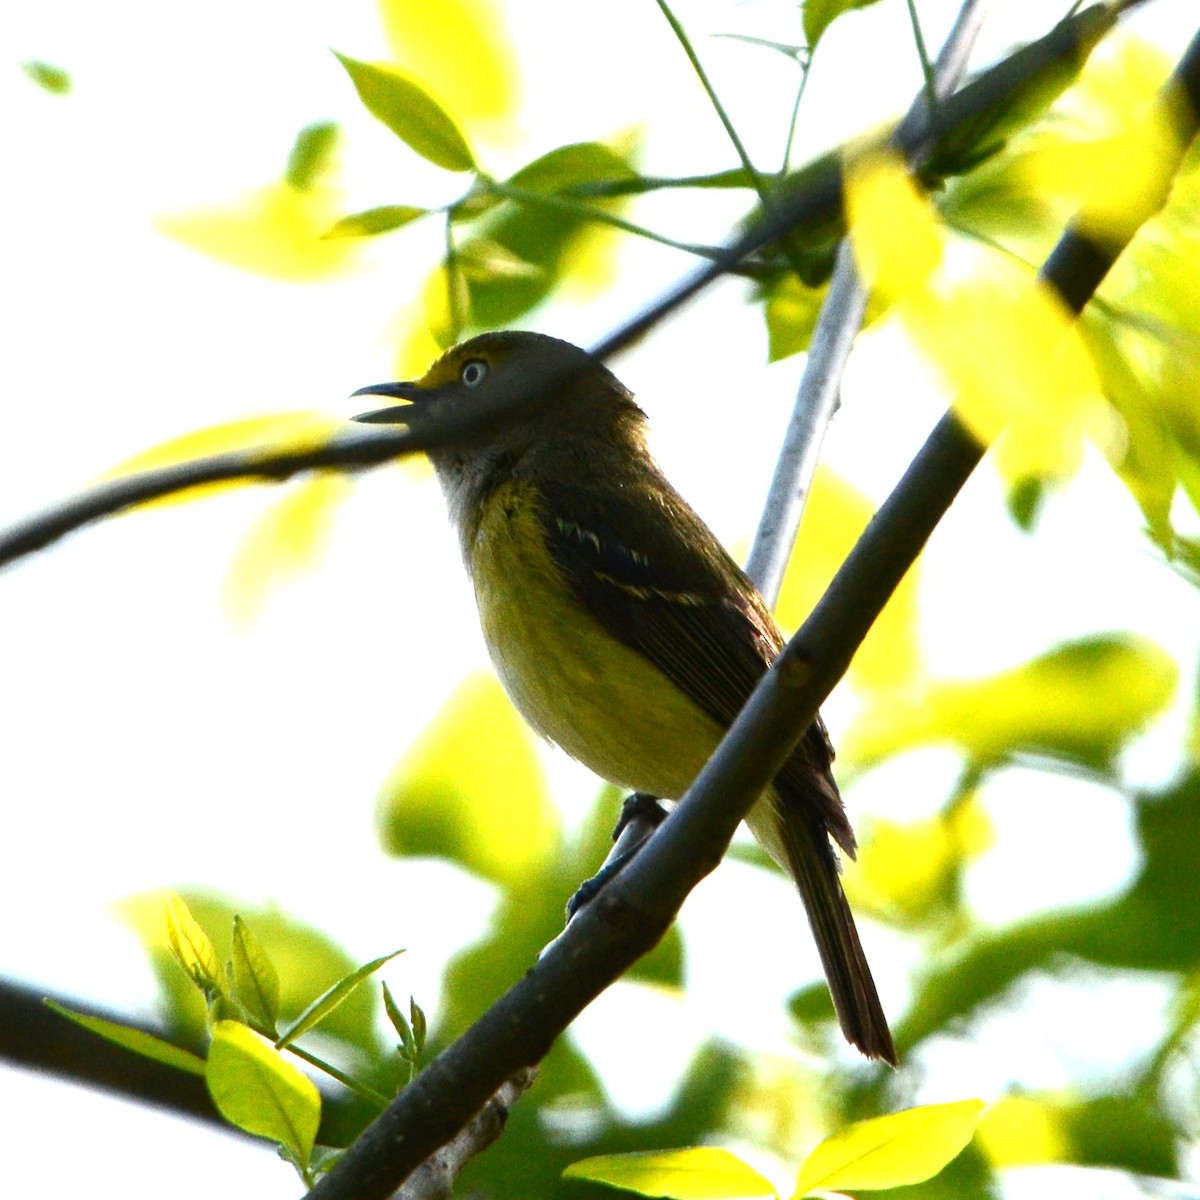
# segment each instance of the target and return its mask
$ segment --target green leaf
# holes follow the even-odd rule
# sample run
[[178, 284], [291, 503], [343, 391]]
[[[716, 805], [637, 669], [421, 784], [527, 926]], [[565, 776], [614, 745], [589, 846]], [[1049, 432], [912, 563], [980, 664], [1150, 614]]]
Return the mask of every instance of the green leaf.
[[1014, 482], [1008, 489], [1006, 495], [1006, 504], [1010, 517], [1022, 531], [1028, 533], [1033, 530], [1047, 498], [1047, 486], [1041, 478], [1034, 476], [1026, 476]]
[[177, 962], [193, 982], [209, 995], [220, 995], [224, 990], [224, 982], [216, 953], [210, 939], [192, 915], [182, 898], [175, 894], [169, 894], [164, 898], [163, 907], [169, 947]]
[[236, 998], [250, 1016], [267, 1028], [274, 1030], [279, 1016], [279, 982], [277, 972], [260, 943], [240, 916], [235, 915], [234, 924], [231, 963]]
[[47, 998], [44, 1003], [58, 1014], [110, 1041], [145, 1057], [170, 1067], [201, 1076], [206, 1074], [205, 1060], [192, 1052], [180, 1048], [154, 1035], [96, 1017], [75, 1012]]
[[571, 1165], [563, 1173], [563, 1177], [596, 1182], [653, 1197], [668, 1197], [672, 1200], [740, 1200], [760, 1197], [773, 1198], [779, 1194], [768, 1180], [731, 1152], [720, 1148], [699, 1147], [674, 1150], [598, 1156], [585, 1159]]
[[803, 26], [810, 54], [814, 51], [820, 39], [833, 21], [847, 11], [866, 8], [877, 2], [877, 0], [805, 0], [803, 12]]
[[428, 214], [429, 209], [407, 205], [391, 205], [377, 207], [347, 216], [337, 221], [323, 236], [328, 238], [373, 236], [392, 231]]
[[583, 142], [560, 146], [534, 160], [516, 172], [507, 182], [524, 190], [550, 194], [562, 192], [582, 184], [636, 179], [637, 175], [625, 158], [603, 143]]
[[429, 161], [447, 170], [459, 172], [471, 170], [475, 165], [474, 157], [464, 136], [455, 122], [433, 98], [414, 80], [388, 67], [359, 61], [334, 51], [349, 75], [365, 107], [413, 150]]
[[42, 89], [52, 94], [63, 95], [70, 93], [72, 83], [69, 74], [63, 69], [39, 60], [27, 60], [21, 64], [22, 71]]
[[418, 1054], [423, 1050], [426, 1043], [428, 1030], [426, 1014], [410, 995], [410, 1020], [416, 1049]]
[[282, 1050], [316, 1025], [346, 1001], [362, 982], [387, 962], [404, 951], [398, 950], [368, 962], [342, 978], [309, 1005], [295, 1021], [276, 1041], [275, 1047]]
[[980, 1099], [925, 1106], [886, 1116], [857, 1122], [822, 1142], [809, 1156], [800, 1169], [793, 1200], [810, 1195], [814, 1190], [852, 1189], [883, 1189], [910, 1185], [929, 1179], [955, 1158], [970, 1141], [985, 1105]]
[[386, 1014], [400, 1038], [400, 1050], [403, 1057], [412, 1062], [417, 1054], [414, 1032], [409, 1021], [397, 1004], [386, 982], [382, 986]]
[[808, 349], [828, 288], [824, 285], [815, 288], [807, 286], [791, 271], [772, 282], [765, 291], [765, 317], [768, 333], [768, 361], [775, 362]]
[[270, 1139], [287, 1148], [302, 1167], [308, 1163], [320, 1120], [321, 1108], [320, 1094], [311, 1080], [282, 1056], [269, 1042], [240, 1022], [224, 1020], [214, 1026], [206, 1073], [207, 1086], [217, 1108], [228, 1121], [247, 1132]]
[[872, 762], [905, 749], [928, 744], [955, 744], [978, 763], [996, 763], [1020, 753], [1048, 755], [1106, 772], [1125, 744], [1169, 704], [1178, 682], [1178, 666], [1166, 651], [1150, 640], [1129, 634], [1108, 634], [1066, 643], [1016, 668], [978, 681], [933, 681], [912, 696], [889, 695], [861, 713], [843, 740], [842, 750], [860, 762]]
[[[492, 675], [479, 675], [466, 680], [391, 774], [381, 794], [378, 821], [384, 847], [389, 853], [443, 857], [501, 885], [520, 884], [561, 849], [560, 814], [550, 797], [532, 736]], [[504, 804], [495, 804], [496, 795], [504, 796]]]
[[327, 174], [333, 165], [333, 157], [340, 138], [340, 128], [336, 123], [326, 121], [311, 124], [300, 130], [297, 135], [290, 153], [284, 177], [287, 184], [299, 191], [305, 191]]

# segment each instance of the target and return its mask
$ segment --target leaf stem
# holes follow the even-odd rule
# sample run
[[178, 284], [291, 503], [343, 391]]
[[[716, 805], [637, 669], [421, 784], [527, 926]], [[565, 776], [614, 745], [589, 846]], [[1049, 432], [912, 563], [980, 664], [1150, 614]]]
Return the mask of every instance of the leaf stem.
[[495, 194], [520, 204], [546, 208], [575, 215], [594, 222], [607, 225], [668, 247], [711, 260], [716, 259], [721, 251], [714, 247], [682, 242], [660, 234], [610, 213], [565, 195], [529, 191], [509, 184], [489, 179], [484, 182]]
[[924, 82], [924, 89], [931, 119], [936, 114], [938, 106], [938, 94], [935, 69], [928, 53], [916, 8], [915, 0], [906, 0], [914, 40], [921, 66]]
[[752, 180], [764, 207], [770, 207], [770, 191], [766, 181], [757, 171], [728, 114], [718, 97], [685, 30], [672, 11], [666, 0], [655, 0], [693, 68], [746, 171]]

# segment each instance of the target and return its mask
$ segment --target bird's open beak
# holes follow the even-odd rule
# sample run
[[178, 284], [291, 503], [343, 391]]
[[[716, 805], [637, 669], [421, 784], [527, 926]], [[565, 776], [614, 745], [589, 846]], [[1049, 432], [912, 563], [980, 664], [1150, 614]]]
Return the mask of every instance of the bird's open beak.
[[365, 412], [352, 417], [352, 421], [364, 423], [404, 423], [408, 420], [405, 414], [408, 404], [422, 399], [424, 395], [423, 390], [414, 382], [389, 382], [365, 386], [353, 392], [352, 396], [372, 395], [386, 397], [405, 402]]

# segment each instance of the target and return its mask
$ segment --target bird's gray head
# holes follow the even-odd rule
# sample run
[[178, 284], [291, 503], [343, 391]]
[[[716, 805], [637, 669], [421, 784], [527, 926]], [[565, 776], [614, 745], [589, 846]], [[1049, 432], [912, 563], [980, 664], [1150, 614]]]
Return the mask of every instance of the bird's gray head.
[[[627, 434], [640, 440], [643, 415], [629, 392], [603, 364], [586, 351], [566, 341], [533, 332], [505, 331], [481, 334], [446, 351], [419, 380], [372, 385], [358, 390], [354, 395], [379, 395], [406, 402], [362, 414], [354, 420], [375, 423], [406, 423], [416, 416], [411, 406], [445, 415], [451, 425], [445, 442], [428, 451], [456, 521], [475, 506], [498, 471], [531, 459], [539, 459], [541, 469], [553, 468], [546, 460], [565, 455], [567, 461], [578, 461], [580, 444], [602, 448]], [[458, 432], [453, 427], [461, 421], [466, 428]]]

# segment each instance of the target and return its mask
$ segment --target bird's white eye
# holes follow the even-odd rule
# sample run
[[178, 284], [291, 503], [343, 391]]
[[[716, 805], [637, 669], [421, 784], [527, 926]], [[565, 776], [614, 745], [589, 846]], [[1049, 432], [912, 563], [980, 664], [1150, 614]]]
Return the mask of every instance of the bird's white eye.
[[466, 387], [474, 387], [482, 383], [488, 373], [488, 365], [484, 360], [473, 359], [464, 364], [460, 373], [460, 380]]

